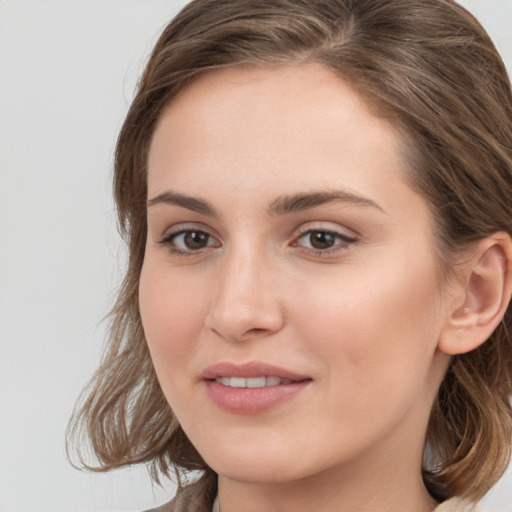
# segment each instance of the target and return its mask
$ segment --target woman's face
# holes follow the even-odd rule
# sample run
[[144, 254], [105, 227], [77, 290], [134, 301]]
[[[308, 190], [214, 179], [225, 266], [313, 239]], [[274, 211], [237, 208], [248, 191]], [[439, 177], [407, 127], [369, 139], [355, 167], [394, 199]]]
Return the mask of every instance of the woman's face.
[[411, 464], [419, 466], [430, 407], [447, 364], [447, 356], [436, 350], [451, 296], [438, 279], [431, 218], [426, 201], [409, 187], [399, 150], [400, 138], [390, 125], [373, 115], [346, 83], [318, 64], [276, 68], [229, 69], [204, 74], [180, 93], [162, 115], [150, 147], [148, 179], [148, 237], [140, 284], [140, 310], [149, 348], [163, 392], [189, 438], [209, 465], [225, 478], [253, 482], [295, 481], [333, 471], [349, 472], [385, 461], [387, 471], [411, 471]]

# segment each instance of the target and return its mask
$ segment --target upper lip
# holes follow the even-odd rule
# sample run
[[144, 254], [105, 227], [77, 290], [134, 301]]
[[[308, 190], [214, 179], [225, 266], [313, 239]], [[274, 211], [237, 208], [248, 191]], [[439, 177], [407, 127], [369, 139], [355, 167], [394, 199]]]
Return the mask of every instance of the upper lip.
[[208, 380], [225, 377], [253, 378], [254, 377], [268, 377], [272, 376], [295, 381], [311, 380], [311, 377], [291, 371], [287, 369], [263, 362], [255, 361], [239, 364], [228, 362], [222, 362], [209, 366], [202, 371], [200, 375], [201, 379]]

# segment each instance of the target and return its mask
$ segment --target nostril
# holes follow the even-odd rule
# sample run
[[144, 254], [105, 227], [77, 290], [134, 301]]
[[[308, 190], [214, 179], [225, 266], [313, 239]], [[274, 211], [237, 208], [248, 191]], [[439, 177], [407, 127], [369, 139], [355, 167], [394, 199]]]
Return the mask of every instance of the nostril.
[[261, 334], [266, 332], [266, 329], [260, 328], [253, 328], [251, 329], [250, 329], [244, 334], [249, 335], [254, 335]]
[[244, 341], [253, 338], [262, 338], [280, 330], [284, 324], [284, 317], [283, 312], [277, 300], [252, 296], [252, 304], [249, 299], [233, 301], [233, 296], [229, 297], [225, 294], [211, 304], [210, 309], [205, 319], [205, 327], [219, 337], [225, 339], [235, 341]]

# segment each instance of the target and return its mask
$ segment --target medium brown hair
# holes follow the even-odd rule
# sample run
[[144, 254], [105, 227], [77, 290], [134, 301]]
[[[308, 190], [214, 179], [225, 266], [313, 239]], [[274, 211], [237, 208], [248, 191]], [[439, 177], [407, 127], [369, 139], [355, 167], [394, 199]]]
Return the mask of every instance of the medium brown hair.
[[[319, 62], [354, 86], [378, 115], [384, 115], [402, 131], [411, 183], [428, 201], [434, 214], [439, 255], [448, 270], [455, 254], [470, 243], [502, 231], [512, 234], [512, 94], [505, 67], [489, 36], [471, 14], [451, 0], [193, 0], [165, 28], [150, 57], [118, 139], [115, 158], [114, 188], [121, 230], [129, 248], [128, 268], [112, 314], [110, 342], [102, 363], [86, 391], [69, 431], [78, 443], [86, 436], [102, 470], [138, 463], [149, 463], [153, 476], [195, 469], [204, 470], [205, 489], [213, 493], [215, 473], [205, 464], [180, 427], [159, 386], [145, 341], [138, 306], [138, 288], [146, 237], [146, 174], [148, 150], [155, 127], [164, 108], [183, 87], [205, 70], [242, 65], [275, 66], [304, 62]], [[512, 312], [510, 306], [501, 324], [486, 343], [474, 351], [453, 358], [433, 407], [427, 434], [423, 472], [425, 486], [438, 501], [458, 494], [477, 500], [497, 481], [509, 462], [512, 426], [511, 396], [512, 392]]]

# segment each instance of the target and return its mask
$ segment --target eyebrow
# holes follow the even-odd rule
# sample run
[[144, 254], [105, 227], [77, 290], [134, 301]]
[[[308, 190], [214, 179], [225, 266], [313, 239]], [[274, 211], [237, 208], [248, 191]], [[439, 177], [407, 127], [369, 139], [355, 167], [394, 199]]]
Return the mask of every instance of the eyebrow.
[[283, 215], [308, 209], [328, 203], [333, 202], [339, 202], [375, 208], [385, 213], [382, 207], [372, 200], [347, 190], [329, 190], [325, 191], [321, 191], [305, 193], [301, 193], [293, 195], [287, 195], [279, 197], [270, 204], [267, 211], [270, 215]]
[[147, 208], [159, 204], [165, 204], [176, 205], [204, 215], [215, 217], [219, 217], [219, 214], [212, 204], [205, 200], [189, 196], [168, 190], [147, 201]]
[[[268, 215], [284, 215], [305, 210], [331, 202], [339, 202], [374, 208], [385, 213], [382, 207], [372, 200], [349, 191], [345, 190], [330, 190], [326, 191], [317, 191], [280, 196], [270, 203], [267, 209]], [[189, 196], [169, 190], [168, 190], [147, 201], [148, 208], [158, 204], [165, 204], [176, 205], [204, 215], [218, 218], [220, 215], [213, 205], [206, 200]]]

